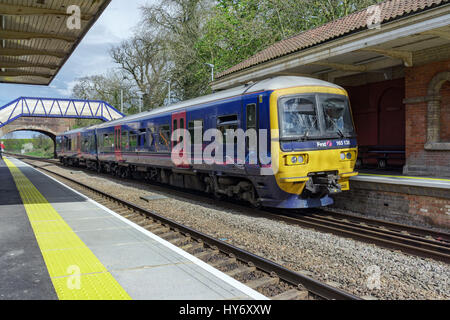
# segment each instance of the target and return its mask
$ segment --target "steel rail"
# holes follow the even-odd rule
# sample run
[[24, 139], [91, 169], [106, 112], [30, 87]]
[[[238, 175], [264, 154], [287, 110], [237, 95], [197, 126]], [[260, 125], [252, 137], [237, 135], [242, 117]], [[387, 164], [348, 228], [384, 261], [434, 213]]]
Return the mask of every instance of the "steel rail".
[[[446, 241], [450, 238], [450, 234], [438, 232], [433, 230], [405, 225], [367, 218], [341, 214], [336, 214], [336, 217], [343, 217], [349, 221], [332, 217], [325, 217], [320, 214], [298, 214], [286, 211], [279, 212], [274, 209], [270, 209], [253, 213], [254, 209], [245, 208], [251, 214], [269, 217], [273, 219], [287, 223], [310, 228], [323, 232], [327, 232], [361, 241], [375, 244], [379, 246], [393, 250], [400, 250], [409, 254], [425, 258], [429, 258], [445, 262], [450, 264], [450, 244]], [[51, 163], [59, 165], [58, 161], [25, 156], [25, 158]], [[425, 237], [431, 237], [436, 240], [425, 239]], [[334, 215], [334, 211], [325, 213]], [[382, 228], [373, 227], [374, 224]], [[404, 234], [405, 230], [408, 234]]]
[[450, 249], [447, 245], [431, 244], [420, 239], [409, 239], [401, 234], [392, 234], [381, 229], [377, 230], [371, 230], [363, 226], [357, 226], [316, 218], [317, 217], [296, 215], [286, 217], [286, 219], [292, 219], [290, 223], [296, 223], [300, 225], [324, 232], [329, 232], [340, 236], [349, 237], [366, 242], [373, 243], [379, 246], [395, 250], [400, 250], [406, 253], [425, 258], [430, 258], [450, 264]]
[[338, 219], [350, 219], [351, 221], [355, 221], [366, 224], [369, 226], [383, 227], [390, 230], [400, 232], [407, 232], [408, 234], [423, 237], [430, 237], [437, 241], [441, 241], [450, 243], [450, 234], [436, 231], [431, 229], [420, 227], [406, 225], [394, 222], [377, 219], [366, 217], [360, 217], [353, 215], [338, 212], [322, 210], [324, 211], [320, 215], [326, 215], [331, 216]]

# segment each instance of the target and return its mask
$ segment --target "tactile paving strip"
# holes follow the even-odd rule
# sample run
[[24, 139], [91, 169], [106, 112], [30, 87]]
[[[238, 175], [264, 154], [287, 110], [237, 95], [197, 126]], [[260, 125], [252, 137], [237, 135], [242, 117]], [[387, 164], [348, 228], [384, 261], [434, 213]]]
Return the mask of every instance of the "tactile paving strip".
[[5, 162], [10, 170], [22, 200], [52, 281], [59, 299], [64, 300], [113, 300], [132, 299], [114, 278], [86, 245], [82, 241], [26, 176], [9, 160], [5, 158]]

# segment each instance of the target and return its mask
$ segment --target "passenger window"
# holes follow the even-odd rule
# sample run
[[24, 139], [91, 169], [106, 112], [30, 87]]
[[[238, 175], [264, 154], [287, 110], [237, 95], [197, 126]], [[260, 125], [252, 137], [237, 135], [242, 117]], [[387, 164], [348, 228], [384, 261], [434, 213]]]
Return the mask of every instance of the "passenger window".
[[226, 144], [231, 144], [236, 143], [236, 136], [234, 140], [232, 136], [228, 137], [227, 134], [227, 130], [237, 130], [239, 124], [237, 115], [225, 115], [227, 116], [222, 116], [218, 117], [218, 127], [217, 125], [218, 130], [220, 130], [223, 136], [225, 145]]
[[154, 138], [153, 134], [155, 133], [155, 129], [154, 126], [149, 126], [147, 129], [148, 144], [149, 148], [151, 148], [154, 140]]
[[246, 117], [247, 125], [247, 129], [255, 129], [257, 128], [256, 113], [256, 104], [251, 104], [247, 105], [247, 119]]
[[112, 138], [107, 134], [104, 135], [103, 143], [104, 151], [109, 152], [112, 150]]
[[167, 125], [163, 125], [159, 127], [158, 138], [157, 151], [160, 152], [167, 152], [169, 151], [170, 141], [170, 127], [167, 123]]
[[127, 151], [128, 145], [128, 132], [126, 131], [122, 131], [121, 136], [121, 149], [125, 151], [126, 149]]
[[142, 146], [142, 148], [146, 147], [146, 143], [147, 139], [146, 134], [146, 130], [144, 129], [139, 129], [139, 142], [138, 144], [141, 149]]
[[132, 130], [129, 134], [129, 151], [136, 151], [137, 145], [138, 147], [138, 136], [137, 132], [133, 131]]
[[195, 133], [197, 130], [198, 134], [201, 134], [202, 142], [203, 140], [203, 120], [195, 120], [193, 121], [189, 121], [188, 124], [188, 128], [191, 138], [191, 143], [192, 145], [195, 143], [194, 136], [195, 138]]

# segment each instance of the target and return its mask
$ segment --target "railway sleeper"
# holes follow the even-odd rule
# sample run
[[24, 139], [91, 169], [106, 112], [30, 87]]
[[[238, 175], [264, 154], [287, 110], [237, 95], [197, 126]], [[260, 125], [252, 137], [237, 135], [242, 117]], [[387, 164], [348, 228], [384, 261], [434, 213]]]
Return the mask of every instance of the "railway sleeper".
[[178, 246], [180, 246], [189, 242], [190, 240], [190, 238], [182, 236], [168, 240], [171, 244]]
[[160, 236], [160, 235], [169, 231], [170, 229], [170, 228], [163, 226], [156, 226], [155, 228], [148, 230], [151, 232], [156, 235]]
[[239, 267], [235, 269], [231, 270], [225, 273], [230, 276], [233, 277], [241, 276], [248, 273], [248, 274], [254, 272], [256, 269], [257, 268], [253, 266], [251, 267]]
[[196, 257], [202, 260], [206, 260], [212, 256], [215, 255], [219, 253], [219, 250], [217, 249], [211, 249], [195, 254]]
[[244, 284], [253, 289], [255, 289], [259, 288], [273, 285], [277, 285], [279, 282], [279, 278], [277, 277], [263, 277], [263, 278], [252, 280], [245, 282], [246, 283]]
[[166, 240], [168, 240], [180, 237], [181, 236], [179, 232], [171, 231], [170, 231], [157, 235], [160, 237]]
[[223, 260], [219, 260], [213, 263], [210, 263], [210, 265], [216, 268], [218, 268], [226, 266], [231, 264], [236, 263], [236, 258], [227, 258]]
[[305, 290], [292, 289], [287, 291], [286, 291], [275, 296], [270, 299], [274, 300], [307, 300], [309, 297], [309, 292]]
[[196, 250], [204, 247], [203, 243], [197, 242], [194, 242], [190, 243], [181, 247], [181, 249], [188, 252], [192, 252]]

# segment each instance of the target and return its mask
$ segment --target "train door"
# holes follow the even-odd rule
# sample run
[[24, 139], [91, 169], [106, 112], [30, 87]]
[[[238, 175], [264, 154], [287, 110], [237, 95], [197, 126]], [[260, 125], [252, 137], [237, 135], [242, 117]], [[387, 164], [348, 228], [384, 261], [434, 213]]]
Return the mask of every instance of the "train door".
[[66, 140], [67, 140], [66, 136], [62, 136], [61, 139], [61, 154], [64, 155], [65, 155], [66, 144]]
[[[172, 114], [172, 135], [178, 129], [186, 129], [186, 111], [176, 113]], [[186, 168], [190, 167], [189, 166], [187, 159], [184, 159], [185, 155], [185, 151], [187, 147], [186, 142], [186, 141], [182, 136], [178, 137], [177, 141], [172, 141], [172, 153], [174, 152], [174, 148], [181, 143], [183, 143], [183, 145], [182, 150], [179, 152], [178, 157], [183, 160], [182, 161], [181, 163], [177, 165], [177, 167]]]
[[81, 133], [77, 133], [76, 144], [77, 142], [76, 146], [77, 144], [77, 151], [78, 157], [81, 157]]
[[121, 144], [121, 126], [116, 126], [114, 129], [114, 149], [115, 157], [117, 161], [122, 161]]
[[243, 120], [243, 128], [246, 132], [245, 145], [245, 160], [246, 165], [250, 164], [255, 165], [259, 165], [258, 148], [258, 141], [259, 119], [259, 98], [255, 96], [254, 97], [244, 98], [243, 103], [243, 110], [242, 114]]

